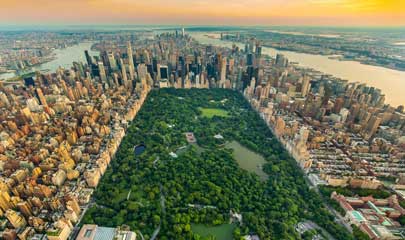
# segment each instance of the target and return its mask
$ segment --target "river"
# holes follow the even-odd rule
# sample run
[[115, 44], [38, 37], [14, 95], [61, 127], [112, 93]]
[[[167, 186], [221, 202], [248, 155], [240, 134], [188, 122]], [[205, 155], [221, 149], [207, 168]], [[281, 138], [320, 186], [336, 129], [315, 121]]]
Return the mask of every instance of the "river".
[[[94, 56], [100, 54], [96, 51], [91, 51], [92, 42], [83, 42], [76, 45], [61, 49], [54, 49], [55, 59], [49, 62], [39, 65], [35, 66], [28, 70], [21, 73], [21, 74], [36, 71], [49, 71], [53, 72], [57, 70], [58, 67], [70, 68], [73, 64], [74, 61], [80, 62], [86, 62], [84, 51], [88, 50], [90, 55]], [[10, 73], [6, 73], [0, 74], [0, 79], [5, 79], [15, 77], [16, 73], [12, 72]]]
[[[405, 71], [399, 71], [377, 66], [367, 65], [354, 61], [341, 61], [334, 59], [330, 59], [326, 56], [320, 55], [301, 53], [289, 51], [283, 51], [268, 47], [263, 47], [261, 52], [274, 57], [277, 53], [284, 54], [291, 62], [298, 62], [300, 66], [310, 68], [353, 82], [360, 82], [381, 89], [386, 96], [386, 102], [394, 106], [405, 105], [405, 96], [404, 92], [405, 88]], [[201, 43], [225, 47], [232, 47], [233, 43], [229, 41], [225, 41], [215, 38], [207, 37], [205, 32], [189, 32], [190, 35]], [[234, 43], [240, 48], [244, 49], [244, 43]], [[212, 35], [216, 34], [208, 33]]]

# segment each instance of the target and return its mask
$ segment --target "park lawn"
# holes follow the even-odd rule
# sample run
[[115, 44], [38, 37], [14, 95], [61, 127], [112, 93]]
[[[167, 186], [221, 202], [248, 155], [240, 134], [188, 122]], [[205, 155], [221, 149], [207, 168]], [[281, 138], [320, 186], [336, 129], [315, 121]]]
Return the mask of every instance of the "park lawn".
[[225, 110], [217, 108], [200, 108], [198, 109], [202, 112], [202, 116], [206, 117], [211, 118], [215, 116], [222, 117], [228, 117], [228, 112]]
[[233, 224], [224, 224], [217, 226], [207, 226], [203, 224], [192, 224], [191, 227], [192, 231], [202, 237], [207, 237], [211, 236], [215, 237], [216, 240], [229, 240], [233, 239], [233, 232], [237, 225]]

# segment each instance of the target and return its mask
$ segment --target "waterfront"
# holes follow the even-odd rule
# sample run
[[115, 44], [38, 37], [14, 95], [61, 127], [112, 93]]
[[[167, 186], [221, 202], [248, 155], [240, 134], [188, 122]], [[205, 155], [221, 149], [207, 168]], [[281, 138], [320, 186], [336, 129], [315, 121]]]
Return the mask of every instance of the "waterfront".
[[[24, 71], [19, 74], [20, 75], [31, 72], [36, 71], [54, 72], [58, 67], [69, 68], [71, 67], [74, 61], [79, 61], [84, 63], [86, 61], [84, 53], [85, 50], [88, 50], [90, 55], [94, 56], [99, 55], [97, 51], [91, 51], [92, 42], [84, 42], [79, 44], [62, 49], [57, 49], [53, 51], [55, 59], [49, 62], [45, 63], [35, 66], [30, 69]], [[16, 72], [6, 73], [0, 74], [0, 79], [6, 79], [11, 78], [17, 76]]]
[[[267, 47], [262, 47], [262, 53], [274, 57], [279, 53], [284, 55], [292, 62], [298, 62], [300, 66], [310, 68], [353, 82], [358, 82], [365, 83], [371, 86], [381, 89], [386, 96], [386, 102], [394, 106], [405, 105], [405, 96], [403, 93], [403, 89], [405, 89], [405, 71], [399, 71], [377, 66], [367, 65], [354, 61], [341, 61], [334, 59], [329, 59], [328, 56], [308, 54], [289, 51], [283, 51]], [[201, 32], [191, 32], [190, 35], [201, 43], [215, 45], [217, 46], [230, 47], [234, 44], [244, 50], [244, 44], [225, 41], [211, 37], [215, 34], [210, 33], [211, 38], [206, 36], [207, 33]]]

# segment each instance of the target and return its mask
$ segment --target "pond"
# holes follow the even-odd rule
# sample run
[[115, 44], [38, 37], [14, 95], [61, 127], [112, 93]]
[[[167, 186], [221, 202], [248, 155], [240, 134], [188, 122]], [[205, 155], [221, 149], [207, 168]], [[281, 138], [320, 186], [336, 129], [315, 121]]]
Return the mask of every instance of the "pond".
[[207, 226], [203, 224], [191, 224], [191, 228], [193, 233], [199, 234], [202, 237], [206, 237], [211, 236], [215, 237], [216, 240], [232, 240], [233, 238], [233, 232], [237, 225], [233, 224], [224, 224], [216, 226]]
[[225, 147], [230, 148], [234, 150], [233, 154], [235, 159], [238, 163], [241, 168], [246, 170], [250, 172], [256, 173], [262, 180], [266, 180], [268, 176], [263, 170], [262, 167], [266, 162], [266, 161], [263, 156], [254, 152], [243, 146], [238, 142], [237, 141], [234, 141], [226, 143]]
[[139, 144], [141, 145], [134, 146], [134, 151], [135, 155], [139, 155], [143, 153], [146, 149], [146, 146], [143, 144]]

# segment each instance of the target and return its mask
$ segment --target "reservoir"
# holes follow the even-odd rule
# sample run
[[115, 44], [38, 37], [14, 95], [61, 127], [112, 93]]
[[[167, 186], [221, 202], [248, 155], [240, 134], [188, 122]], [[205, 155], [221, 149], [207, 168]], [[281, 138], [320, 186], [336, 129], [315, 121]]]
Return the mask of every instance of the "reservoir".
[[[68, 69], [73, 66], [73, 61], [86, 63], [84, 51], [88, 50], [90, 55], [94, 56], [100, 54], [96, 51], [91, 51], [92, 42], [84, 42], [79, 44], [65, 48], [61, 49], [57, 49], [53, 51], [54, 55], [55, 55], [55, 59], [49, 62], [39, 65], [35, 66], [30, 69], [23, 72], [21, 74], [27, 73], [35, 71], [55, 72], [59, 66]], [[15, 77], [16, 73], [13, 72], [9, 73], [0, 74], [0, 79], [5, 79]]]
[[[329, 59], [328, 56], [310, 54], [287, 51], [283, 51], [267, 47], [262, 47], [262, 53], [274, 57], [279, 53], [285, 55], [291, 62], [298, 62], [300, 66], [310, 68], [353, 82], [360, 82], [381, 89], [386, 96], [386, 103], [388, 103], [395, 107], [399, 105], [405, 105], [405, 94], [403, 94], [405, 87], [405, 71], [394, 70], [377, 66], [367, 65], [354, 61], [341, 61], [334, 59]], [[232, 47], [233, 43], [229, 41], [223, 41], [219, 39], [206, 36], [207, 32], [190, 32], [189, 34], [198, 41], [203, 44], [210, 44], [215, 46]], [[235, 43], [238, 47], [244, 49], [244, 44], [239, 42], [240, 43]], [[210, 33], [208, 35], [214, 35], [216, 34]]]
[[250, 172], [256, 173], [262, 180], [266, 180], [268, 176], [267, 175], [262, 169], [262, 167], [266, 162], [266, 160], [260, 155], [255, 152], [254, 152], [243, 146], [238, 142], [234, 141], [226, 143], [225, 147], [233, 149], [233, 156], [238, 163], [241, 168], [246, 170]]

